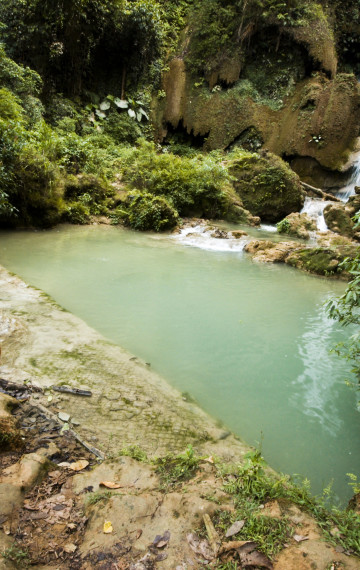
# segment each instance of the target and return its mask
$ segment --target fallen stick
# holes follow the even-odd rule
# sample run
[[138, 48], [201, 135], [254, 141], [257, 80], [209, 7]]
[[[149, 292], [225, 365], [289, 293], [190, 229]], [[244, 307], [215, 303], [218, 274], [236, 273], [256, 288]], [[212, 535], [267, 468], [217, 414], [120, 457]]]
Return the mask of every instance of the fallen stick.
[[341, 200], [335, 196], [331, 194], [327, 193], [320, 189], [312, 186], [302, 181], [300, 181], [301, 184], [306, 191], [312, 192], [316, 195], [324, 199], [336, 202], [341, 202]]
[[208, 514], [203, 514], [203, 518], [206, 528], [209, 540], [209, 542], [213, 551], [215, 557], [217, 557], [221, 545], [221, 541], [217, 532]]
[[70, 388], [65, 386], [56, 386], [54, 385], [50, 387], [54, 390], [54, 391], [66, 393], [83, 396], [92, 396], [92, 392], [91, 391], [74, 388]]
[[[80, 438], [80, 437], [73, 429], [67, 429], [67, 433], [71, 434], [82, 446], [94, 455], [102, 460], [103, 460], [107, 457], [101, 451], [94, 447], [89, 444]], [[60, 421], [56, 415], [41, 404], [38, 403], [31, 400], [32, 405], [36, 407], [50, 419], [54, 421], [59, 425], [63, 426], [64, 424]]]

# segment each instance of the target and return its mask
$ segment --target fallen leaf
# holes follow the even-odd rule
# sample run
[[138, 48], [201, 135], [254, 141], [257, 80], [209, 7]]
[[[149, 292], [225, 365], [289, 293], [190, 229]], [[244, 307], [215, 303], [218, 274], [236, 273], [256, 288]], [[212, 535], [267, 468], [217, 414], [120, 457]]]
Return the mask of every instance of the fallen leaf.
[[103, 481], [99, 483], [99, 486], [103, 486], [107, 488], [113, 489], [117, 489], [122, 487], [123, 486], [119, 484], [114, 482], [108, 481]]
[[79, 461], [71, 463], [69, 466], [70, 469], [74, 471], [80, 471], [84, 469], [89, 465], [89, 461], [85, 460], [79, 460]]
[[70, 530], [73, 530], [77, 528], [77, 525], [74, 523], [68, 523], [67, 526]]
[[112, 523], [109, 521], [105, 521], [103, 527], [103, 531], [105, 534], [109, 534], [113, 532], [113, 530]]
[[143, 532], [142, 529], [138, 529], [136, 532], [135, 536], [135, 540], [139, 539], [141, 536]]
[[156, 536], [152, 544], [158, 548], [162, 548], [165, 546], [166, 546], [170, 539], [170, 532], [167, 530], [164, 534], [163, 536], [159, 535]]
[[209, 457], [204, 459], [203, 461], [206, 462], [213, 464], [214, 464], [214, 461], [213, 456], [209, 456]]
[[249, 542], [250, 541], [230, 541], [222, 543], [219, 553], [221, 554], [222, 553], [227, 552], [231, 550], [236, 550]]
[[203, 540], [201, 541], [197, 535], [193, 533], [187, 534], [187, 540], [191, 549], [197, 554], [200, 555], [207, 560], [210, 561], [214, 559], [214, 554], [207, 540]]
[[341, 533], [338, 527], [333, 527], [330, 531], [331, 536], [335, 537], [339, 537]]
[[11, 525], [9, 521], [5, 521], [3, 524], [3, 530], [6, 535], [10, 535], [11, 533]]
[[240, 520], [233, 523], [233, 524], [227, 531], [225, 536], [228, 538], [233, 536], [239, 532], [243, 527], [245, 525], [245, 521], [244, 520]]
[[269, 570], [273, 570], [273, 566], [270, 560], [263, 554], [257, 550], [256, 551], [257, 546], [255, 542], [249, 541], [238, 549], [237, 550], [241, 562], [241, 566], [245, 568], [249, 567], [258, 566], [266, 568]]
[[300, 542], [304, 541], [309, 540], [309, 537], [307, 536], [303, 536], [298, 534], [294, 534], [293, 537], [294, 540], [299, 543]]
[[68, 553], [74, 553], [76, 551], [77, 547], [76, 545], [72, 543], [69, 543], [64, 546], [64, 551]]
[[70, 468], [70, 463], [66, 462], [62, 462], [58, 464], [58, 466], [63, 467]]

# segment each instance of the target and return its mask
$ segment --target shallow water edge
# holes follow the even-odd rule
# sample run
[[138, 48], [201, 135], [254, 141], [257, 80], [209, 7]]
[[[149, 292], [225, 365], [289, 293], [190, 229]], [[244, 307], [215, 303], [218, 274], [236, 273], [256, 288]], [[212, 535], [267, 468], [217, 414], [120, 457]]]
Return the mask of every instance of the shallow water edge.
[[46, 396], [44, 403], [55, 413], [62, 411], [68, 413], [77, 425], [76, 430], [82, 438], [108, 455], [116, 454], [123, 446], [137, 444], [151, 456], [182, 451], [189, 443], [201, 454], [216, 455], [224, 460], [236, 462], [250, 449], [247, 445], [220, 425], [194, 403], [186, 401], [179, 392], [132, 354], [108, 341], [78, 318], [61, 308], [49, 296], [30, 286], [0, 266], [1, 299], [0, 304], [0, 332], [2, 344], [2, 356], [0, 372], [2, 378], [19, 383], [30, 381], [45, 389], [55, 384], [65, 384], [72, 387], [90, 389], [93, 395], [90, 399], [71, 395], [54, 395], [50, 403]]

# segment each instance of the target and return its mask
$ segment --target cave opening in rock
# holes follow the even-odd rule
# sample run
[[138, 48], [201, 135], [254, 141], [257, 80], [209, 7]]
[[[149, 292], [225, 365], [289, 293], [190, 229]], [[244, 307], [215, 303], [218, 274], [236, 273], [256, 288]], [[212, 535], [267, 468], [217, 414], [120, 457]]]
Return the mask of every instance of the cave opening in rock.
[[169, 123], [166, 124], [167, 133], [162, 143], [169, 148], [169, 150], [178, 154], [186, 154], [188, 149], [190, 151], [193, 149], [197, 150], [202, 149], [206, 140], [209, 135], [209, 132], [203, 135], [195, 134], [193, 128], [189, 133], [182, 120], [182, 118], [176, 127]]

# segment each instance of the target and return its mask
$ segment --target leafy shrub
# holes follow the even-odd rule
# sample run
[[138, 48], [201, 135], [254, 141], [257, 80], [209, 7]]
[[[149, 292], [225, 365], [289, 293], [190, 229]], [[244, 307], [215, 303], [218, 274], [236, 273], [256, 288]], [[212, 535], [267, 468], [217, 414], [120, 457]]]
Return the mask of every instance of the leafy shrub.
[[286, 218], [285, 218], [276, 224], [277, 228], [277, 231], [281, 234], [286, 234], [289, 232], [290, 228], [290, 221]]
[[125, 223], [134, 229], [143, 231], [150, 230], [160, 231], [173, 228], [178, 223], [178, 213], [163, 196], [155, 196], [147, 192], [134, 191], [129, 194], [125, 203], [125, 210], [121, 213]]
[[123, 165], [124, 179], [132, 186], [159, 196], [165, 196], [173, 205], [181, 215], [196, 215], [214, 218], [222, 215], [228, 199], [225, 189], [230, 184], [230, 176], [216, 155], [199, 155], [194, 158], [181, 157], [168, 153], [157, 153], [154, 143], [141, 141], [139, 147], [134, 149], [123, 156]]
[[63, 214], [63, 221], [70, 222], [68, 223], [83, 225], [89, 223], [90, 219], [90, 211], [85, 205], [78, 202], [72, 202], [67, 205]]
[[138, 138], [142, 135], [142, 131], [140, 125], [126, 114], [120, 114], [113, 110], [109, 115], [103, 125], [104, 132], [109, 135], [118, 143], [123, 143], [134, 144]]

